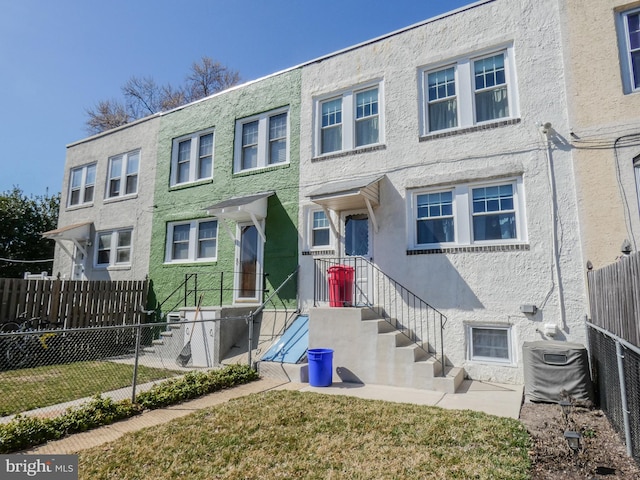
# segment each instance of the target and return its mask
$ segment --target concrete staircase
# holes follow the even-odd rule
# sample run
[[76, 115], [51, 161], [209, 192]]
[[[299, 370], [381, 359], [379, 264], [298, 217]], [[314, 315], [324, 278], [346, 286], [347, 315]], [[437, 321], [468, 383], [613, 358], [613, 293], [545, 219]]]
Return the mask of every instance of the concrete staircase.
[[334, 381], [359, 382], [440, 391], [446, 393], [455, 393], [464, 378], [464, 369], [447, 366], [443, 374], [440, 359], [413, 342], [390, 322], [377, 316], [370, 308], [340, 308], [322, 307], [309, 310], [309, 348], [330, 348], [334, 350], [333, 362], [334, 372]]

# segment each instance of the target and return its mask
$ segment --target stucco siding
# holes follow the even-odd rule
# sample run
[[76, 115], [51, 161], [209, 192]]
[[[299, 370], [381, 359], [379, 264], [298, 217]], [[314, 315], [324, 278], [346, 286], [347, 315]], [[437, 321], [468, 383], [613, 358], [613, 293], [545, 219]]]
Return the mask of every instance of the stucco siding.
[[629, 91], [623, 81], [629, 73], [625, 71], [626, 56], [625, 37], [620, 13], [640, 7], [640, 2], [615, 0], [579, 2], [565, 0], [561, 2], [563, 10], [564, 51], [569, 95], [570, 129], [562, 133], [573, 148], [580, 215], [580, 221], [585, 264], [589, 260], [595, 268], [614, 262], [621, 254], [621, 246], [626, 239], [630, 242], [633, 251], [637, 251], [640, 240], [640, 215], [633, 164], [640, 153], [640, 93]]
[[[206, 218], [206, 208], [224, 200], [254, 193], [275, 192], [268, 200], [268, 212], [264, 225], [266, 240], [264, 247], [264, 272], [268, 273], [267, 287], [271, 292], [294, 270], [297, 263], [297, 227], [298, 207], [300, 70], [293, 70], [224, 92], [164, 115], [159, 135], [155, 209], [151, 250], [151, 274], [157, 299], [161, 302], [183, 281], [185, 273], [207, 272], [212, 282], [219, 282], [219, 274], [223, 273], [230, 278], [237, 269], [235, 263], [235, 245], [222, 222], [235, 234], [236, 223], [227, 219], [219, 220], [217, 236], [217, 257], [215, 261], [177, 264], [166, 261], [167, 224], [171, 222]], [[289, 162], [243, 173], [233, 173], [236, 120], [270, 111], [288, 106], [289, 134]], [[171, 186], [171, 158], [174, 139], [208, 129], [214, 130], [213, 179], [180, 186]], [[224, 305], [232, 302], [231, 291], [225, 291], [223, 301]], [[286, 294], [291, 305], [295, 303], [295, 289]], [[215, 288], [219, 286], [214, 284], [200, 287]]]
[[[87, 222], [92, 222], [86, 248], [88, 255], [84, 263], [84, 278], [91, 280], [142, 280], [149, 272], [149, 261], [154, 188], [156, 165], [156, 152], [159, 117], [150, 117], [141, 121], [87, 139], [68, 146], [61, 197], [61, 203], [58, 227]], [[137, 194], [107, 199], [109, 158], [136, 150], [140, 152], [138, 174]], [[131, 264], [106, 267], [95, 266], [96, 258], [96, 232], [132, 228]], [[72, 169], [91, 164], [96, 164], [96, 171], [93, 201], [85, 204], [69, 206], [69, 184]], [[53, 275], [59, 275], [63, 278], [72, 278], [73, 265], [70, 256], [57, 244], [53, 269]], [[74, 250], [72, 242], [65, 242], [66, 247], [72, 254]]]
[[[379, 229], [372, 237], [374, 264], [446, 315], [445, 354], [454, 365], [463, 367], [471, 378], [515, 382], [522, 381], [521, 343], [546, 337], [541, 333], [544, 323], [558, 324], [558, 339], [584, 342], [584, 283], [571, 156], [559, 134], [568, 130], [559, 12], [555, 1], [499, 1], [489, 2], [305, 67], [302, 80], [300, 222], [305, 223], [305, 210], [314, 207], [308, 195], [322, 183], [376, 173], [386, 175], [380, 184], [380, 203], [374, 210]], [[460, 245], [441, 253], [412, 248], [411, 194], [418, 189], [439, 186], [446, 187], [512, 179], [522, 182], [518, 193], [523, 203], [521, 239], [513, 244], [484, 249], [480, 244]], [[509, 121], [440, 135], [425, 134], [422, 122], [422, 72], [431, 68], [453, 64], [458, 60], [507, 49], [514, 79], [509, 96], [511, 112]], [[373, 80], [380, 81], [385, 138], [379, 148], [336, 155], [317, 155], [317, 100]], [[512, 356], [510, 365], [469, 360], [469, 326], [511, 326]], [[313, 298], [312, 282], [313, 252], [307, 252], [303, 229], [301, 264], [301, 298], [309, 304]], [[538, 124], [548, 122], [553, 125], [549, 148]], [[536, 315], [521, 314], [520, 306], [525, 304], [537, 305]], [[553, 211], [557, 212], [558, 235], [554, 236]], [[560, 278], [554, 264], [556, 249]], [[340, 212], [331, 212], [338, 225]], [[336, 254], [340, 254], [339, 242], [334, 245]]]

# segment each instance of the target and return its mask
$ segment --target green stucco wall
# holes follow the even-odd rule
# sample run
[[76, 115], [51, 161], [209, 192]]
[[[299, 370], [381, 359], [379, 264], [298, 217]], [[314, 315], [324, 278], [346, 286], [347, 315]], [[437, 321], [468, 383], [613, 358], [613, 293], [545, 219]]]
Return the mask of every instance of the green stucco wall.
[[[205, 291], [203, 305], [215, 305], [219, 304], [221, 275], [226, 288], [232, 288], [236, 246], [221, 223], [225, 221], [235, 235], [236, 223], [229, 220], [219, 220], [217, 262], [180, 264], [164, 264], [168, 222], [189, 220], [206, 217], [205, 208], [230, 198], [268, 191], [276, 192], [268, 200], [268, 213], [265, 221], [264, 270], [268, 292], [273, 292], [296, 267], [298, 259], [298, 209], [300, 98], [301, 73], [299, 69], [269, 77], [220, 94], [162, 116], [158, 139], [157, 172], [150, 263], [150, 277], [156, 302], [163, 302], [184, 280], [185, 274], [198, 273], [198, 290]], [[233, 174], [235, 124], [237, 120], [285, 106], [289, 106], [289, 163], [241, 174]], [[211, 128], [215, 128], [214, 141], [213, 179], [201, 183], [178, 187], [170, 187], [171, 152], [173, 139]], [[281, 292], [275, 306], [291, 308], [296, 303], [296, 285], [291, 284]], [[184, 294], [181, 289], [163, 306], [163, 311], [170, 310]], [[230, 305], [233, 297], [231, 290], [224, 290], [222, 304]], [[188, 302], [193, 305], [196, 297], [192, 295]]]

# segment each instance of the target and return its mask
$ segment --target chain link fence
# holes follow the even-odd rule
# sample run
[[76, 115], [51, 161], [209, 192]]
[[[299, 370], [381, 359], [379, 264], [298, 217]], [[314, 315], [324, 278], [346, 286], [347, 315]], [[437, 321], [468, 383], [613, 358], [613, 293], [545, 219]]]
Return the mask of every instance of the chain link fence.
[[625, 440], [628, 454], [640, 463], [640, 349], [634, 346], [605, 330], [592, 324], [588, 324], [589, 339], [593, 377], [600, 406], [607, 416], [616, 430], [622, 435]]
[[[250, 317], [237, 317], [211, 320], [182, 321], [76, 329], [63, 329], [54, 324], [37, 322], [6, 323], [0, 327], [0, 422], [6, 423], [17, 414], [24, 414], [51, 417], [64, 413], [68, 408], [86, 403], [98, 394], [116, 400], [135, 399], [136, 394], [150, 388], [157, 383], [193, 370], [220, 368], [220, 353], [228, 351], [230, 343], [239, 353], [233, 363], [246, 363]], [[229, 331], [236, 333], [229, 340]], [[219, 329], [223, 321], [226, 328]]]

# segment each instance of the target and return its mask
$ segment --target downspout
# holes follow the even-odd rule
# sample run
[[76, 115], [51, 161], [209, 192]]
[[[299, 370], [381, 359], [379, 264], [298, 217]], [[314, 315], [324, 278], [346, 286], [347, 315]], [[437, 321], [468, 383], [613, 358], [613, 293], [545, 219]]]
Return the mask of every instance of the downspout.
[[545, 151], [548, 169], [547, 169], [550, 192], [551, 192], [551, 215], [553, 227], [552, 230], [552, 248], [554, 271], [558, 292], [561, 320], [562, 327], [566, 330], [566, 318], [565, 303], [560, 270], [560, 263], [558, 243], [558, 225], [557, 202], [557, 196], [554, 172], [551, 139], [552, 127], [551, 123], [547, 122], [539, 127], [540, 134], [543, 136], [545, 143]]

